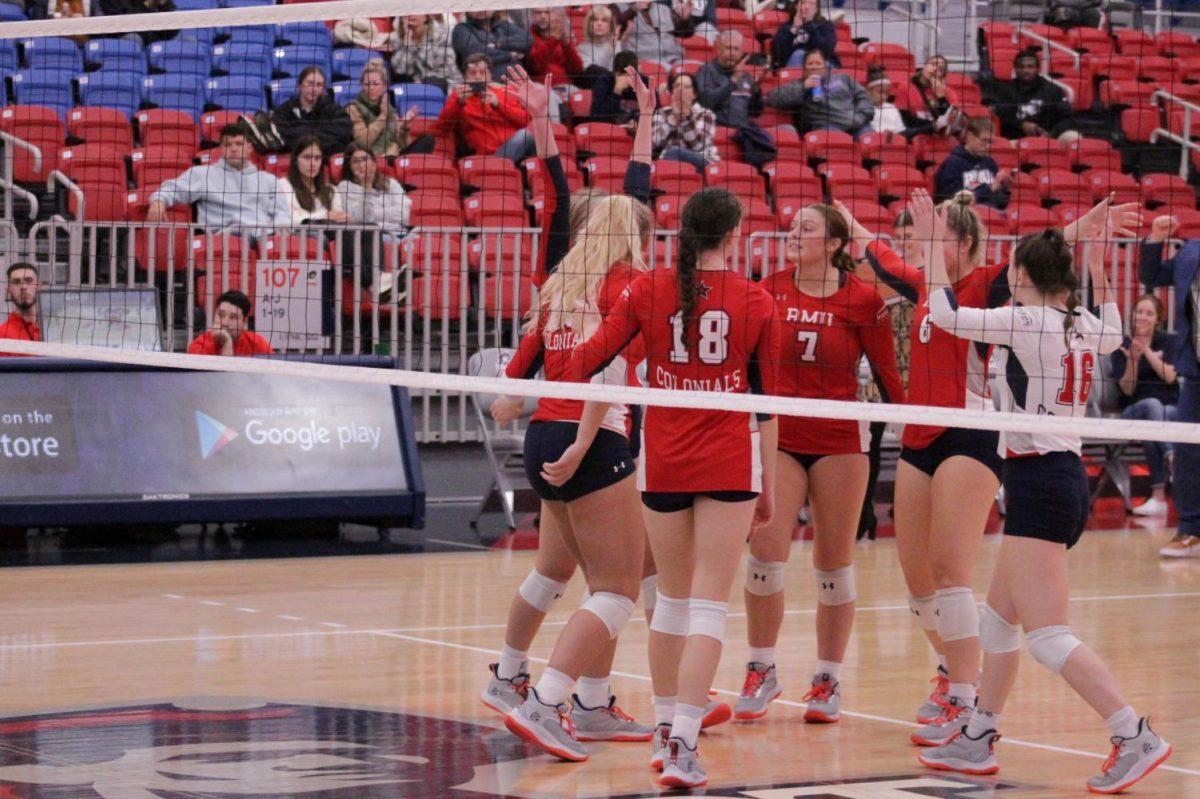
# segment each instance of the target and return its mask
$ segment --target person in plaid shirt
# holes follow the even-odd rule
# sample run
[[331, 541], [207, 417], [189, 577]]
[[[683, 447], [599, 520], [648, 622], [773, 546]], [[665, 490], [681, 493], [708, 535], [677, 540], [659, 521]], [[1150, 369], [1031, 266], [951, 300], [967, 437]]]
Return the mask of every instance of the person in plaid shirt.
[[695, 81], [689, 73], [673, 73], [668, 82], [671, 98], [669, 105], [656, 111], [654, 115], [652, 137], [654, 151], [659, 159], [682, 161], [692, 164], [701, 173], [706, 165], [720, 161], [715, 142], [716, 119], [714, 113], [697, 103]]

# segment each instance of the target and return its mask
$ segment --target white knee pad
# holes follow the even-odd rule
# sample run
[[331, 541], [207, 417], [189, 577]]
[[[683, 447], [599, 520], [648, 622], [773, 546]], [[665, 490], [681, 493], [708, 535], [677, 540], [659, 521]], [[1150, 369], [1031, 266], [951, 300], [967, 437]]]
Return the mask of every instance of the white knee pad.
[[747, 566], [745, 582], [745, 588], [747, 592], [760, 596], [770, 596], [783, 590], [785, 562], [762, 561], [751, 555], [747, 557]]
[[656, 605], [650, 627], [651, 630], [670, 635], [683, 636], [688, 635], [689, 615], [689, 600], [685, 598], [674, 598], [658, 592]]
[[641, 582], [641, 596], [643, 603], [644, 609], [646, 613], [653, 613], [656, 607], [657, 595], [657, 575], [652, 574], [644, 578]]
[[937, 631], [942, 641], [951, 642], [979, 636], [979, 615], [977, 606], [970, 588], [964, 587], [945, 588], [935, 591]]
[[710, 600], [693, 598], [689, 602], [689, 618], [688, 635], [704, 635], [723, 643], [728, 609], [727, 603]]
[[1054, 673], [1059, 674], [1072, 651], [1082, 642], [1075, 637], [1067, 626], [1058, 625], [1044, 627], [1028, 632], [1026, 636], [1030, 653], [1038, 662]]
[[908, 602], [911, 611], [922, 628], [927, 631], [937, 631], [937, 620], [935, 595], [920, 597], [909, 595]]
[[1021, 643], [1021, 631], [1019, 625], [1011, 624], [985, 602], [980, 613], [979, 630], [980, 643], [983, 650], [990, 654], [1003, 654], [1019, 650]]
[[538, 610], [544, 613], [548, 611], [555, 601], [561, 597], [565, 591], [567, 583], [553, 580], [541, 574], [535, 569], [530, 572], [518, 589], [520, 596], [529, 604]]
[[630, 619], [634, 609], [634, 601], [628, 597], [614, 593], [601, 591], [591, 595], [580, 610], [588, 611], [597, 617], [605, 624], [611, 638], [616, 638]]
[[817, 603], [828, 606], [835, 606], [853, 602], [856, 598], [853, 566], [848, 566], [830, 571], [814, 570], [817, 588]]

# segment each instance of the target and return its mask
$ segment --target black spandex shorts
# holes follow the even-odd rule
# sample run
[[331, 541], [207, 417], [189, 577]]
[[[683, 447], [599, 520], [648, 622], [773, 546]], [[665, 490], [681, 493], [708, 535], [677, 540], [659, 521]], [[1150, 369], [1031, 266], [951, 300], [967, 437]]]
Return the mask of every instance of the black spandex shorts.
[[670, 513], [685, 510], [692, 507], [696, 498], [704, 496], [717, 501], [732, 503], [754, 500], [758, 497], [758, 492], [744, 491], [674, 492], [652, 492], [642, 491], [642, 504], [651, 510], [661, 513]]
[[524, 467], [531, 486], [542, 500], [569, 502], [619, 482], [635, 471], [635, 463], [626, 438], [616, 432], [602, 428], [598, 430], [596, 436], [574, 475], [562, 486], [554, 486], [544, 480], [540, 473], [544, 464], [557, 461], [576, 438], [578, 424], [571, 422], [554, 422], [538, 421], [529, 425], [524, 442]]
[[1007, 514], [1005, 520], [1004, 535], [1026, 537], [1067, 545], [1070, 549], [1081, 537], [1089, 515], [1090, 495], [1088, 479], [1080, 458], [1071, 452], [1053, 452], [1044, 455], [1008, 458], [1003, 463], [1003, 481]]
[[918, 449], [902, 448], [899, 458], [932, 477], [943, 462], [954, 456], [964, 456], [977, 461], [992, 471], [999, 480], [1001, 475], [1003, 460], [998, 453], [998, 433], [994, 431], [978, 430], [959, 428], [948, 428], [926, 448]]
[[789, 456], [799, 463], [807, 472], [821, 459], [829, 456], [825, 454], [798, 453], [780, 449], [779, 452]]

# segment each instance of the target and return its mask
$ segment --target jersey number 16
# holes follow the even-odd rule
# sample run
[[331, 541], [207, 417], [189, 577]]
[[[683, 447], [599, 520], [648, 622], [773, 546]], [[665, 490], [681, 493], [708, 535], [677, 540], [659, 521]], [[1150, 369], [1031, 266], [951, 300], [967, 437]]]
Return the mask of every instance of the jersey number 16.
[[[707, 310], [697, 320], [697, 329], [699, 336], [697, 347], [698, 357], [702, 363], [710, 365], [721, 365], [728, 356], [728, 337], [730, 330], [730, 318], [724, 310]], [[672, 363], [688, 363], [690, 359], [689, 351], [684, 340], [684, 329], [681, 310], [670, 317], [670, 323], [672, 327], [672, 347], [669, 358]]]
[[1092, 386], [1095, 366], [1095, 354], [1090, 350], [1074, 350], [1064, 354], [1062, 361], [1064, 372], [1064, 381], [1057, 398], [1057, 404], [1069, 406], [1075, 405], [1076, 397], [1079, 405], [1086, 405], [1089, 397]]

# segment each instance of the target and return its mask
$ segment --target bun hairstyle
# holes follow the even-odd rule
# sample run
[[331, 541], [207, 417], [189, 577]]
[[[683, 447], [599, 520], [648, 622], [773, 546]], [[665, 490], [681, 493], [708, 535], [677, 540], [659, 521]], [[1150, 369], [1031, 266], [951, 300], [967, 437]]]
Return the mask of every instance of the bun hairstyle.
[[941, 206], [945, 213], [947, 229], [960, 240], [970, 237], [972, 242], [967, 255], [972, 263], [976, 262], [986, 236], [986, 231], [973, 207], [976, 199], [971, 191], [963, 190], [944, 202]]
[[1064, 332], [1067, 342], [1074, 319], [1074, 311], [1078, 304], [1079, 280], [1074, 268], [1072, 252], [1061, 231], [1053, 228], [1047, 228], [1043, 232], [1030, 234], [1020, 239], [1014, 251], [1014, 264], [1025, 271], [1036, 288], [1044, 294], [1055, 294], [1066, 291], [1067, 314], [1064, 320]]
[[839, 246], [830, 257], [831, 264], [841, 272], [852, 272], [854, 268], [854, 261], [847, 250], [851, 238], [849, 228], [843, 216], [832, 206], [825, 204], [814, 204], [809, 207], [821, 215], [825, 223], [827, 240], [835, 240], [839, 242]]
[[727, 235], [740, 225], [742, 217], [742, 206], [736, 195], [723, 188], [704, 188], [691, 196], [680, 211], [679, 254], [677, 259], [676, 272], [684, 341], [689, 344], [692, 340], [692, 325], [696, 302], [695, 277], [700, 255], [721, 245]]

